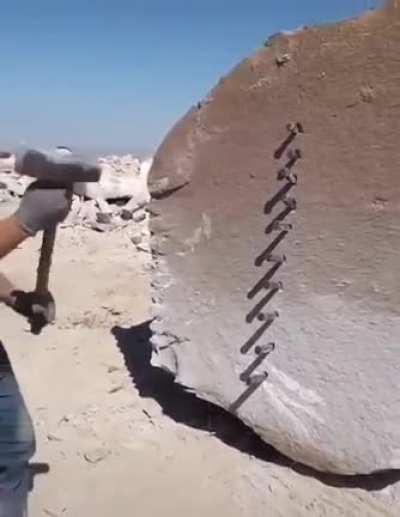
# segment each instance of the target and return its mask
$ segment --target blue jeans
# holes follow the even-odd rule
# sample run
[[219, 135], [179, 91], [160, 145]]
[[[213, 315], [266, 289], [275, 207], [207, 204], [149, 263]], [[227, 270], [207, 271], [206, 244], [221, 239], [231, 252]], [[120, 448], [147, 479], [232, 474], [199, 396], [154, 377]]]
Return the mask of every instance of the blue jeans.
[[27, 410], [6, 352], [0, 341], [0, 517], [21, 517], [26, 516], [26, 512], [28, 485], [28, 464], [35, 451], [35, 440], [32, 422]]

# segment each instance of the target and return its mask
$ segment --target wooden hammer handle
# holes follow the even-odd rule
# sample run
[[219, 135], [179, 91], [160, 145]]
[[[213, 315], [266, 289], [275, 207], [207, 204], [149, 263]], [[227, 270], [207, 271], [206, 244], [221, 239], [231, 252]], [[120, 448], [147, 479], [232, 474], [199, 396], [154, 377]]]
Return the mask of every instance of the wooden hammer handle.
[[44, 231], [43, 236], [40, 257], [37, 270], [36, 293], [45, 295], [48, 291], [49, 280], [49, 276], [51, 265], [53, 252], [55, 243], [57, 226], [51, 228]]
[[[37, 271], [36, 289], [35, 290], [37, 294], [47, 295], [49, 292], [48, 288], [49, 284], [49, 277], [55, 243], [57, 228], [56, 224], [54, 226], [44, 231], [43, 234], [41, 250]], [[73, 190], [73, 185], [71, 184], [66, 187], [66, 195], [70, 202], [72, 202]]]

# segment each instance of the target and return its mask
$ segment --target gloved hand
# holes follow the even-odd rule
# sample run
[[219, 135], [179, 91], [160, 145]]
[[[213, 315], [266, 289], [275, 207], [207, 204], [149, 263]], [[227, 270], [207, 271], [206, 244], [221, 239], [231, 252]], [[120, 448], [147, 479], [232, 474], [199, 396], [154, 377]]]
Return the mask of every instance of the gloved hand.
[[29, 235], [33, 236], [39, 231], [48, 229], [61, 222], [65, 219], [70, 209], [72, 195], [66, 189], [48, 182], [42, 181], [36, 181], [28, 187], [15, 214], [17, 221], [20, 225]]
[[18, 290], [14, 290], [11, 294], [8, 305], [17, 312], [27, 318], [31, 326], [31, 331], [35, 334], [39, 334], [46, 325], [53, 322], [55, 318], [55, 304], [53, 296], [48, 292], [45, 294], [40, 294], [36, 292], [26, 292]]

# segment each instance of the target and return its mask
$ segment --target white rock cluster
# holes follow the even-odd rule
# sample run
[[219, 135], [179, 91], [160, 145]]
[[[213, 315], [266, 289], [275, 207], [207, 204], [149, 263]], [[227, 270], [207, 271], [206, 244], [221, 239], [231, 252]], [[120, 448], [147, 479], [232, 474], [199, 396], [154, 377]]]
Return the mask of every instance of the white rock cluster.
[[13, 154], [6, 152], [0, 152], [0, 172], [14, 171], [15, 161], [15, 157]]
[[151, 167], [152, 159], [145, 160], [141, 163], [139, 159], [129, 154], [124, 156], [109, 156], [99, 158], [98, 162], [102, 170], [101, 180], [97, 183], [76, 183], [74, 189], [75, 193], [90, 199], [112, 200], [117, 199], [135, 199], [138, 205], [145, 205], [151, 200], [147, 186], [147, 176]]
[[[122, 156], [107, 156], [97, 159], [102, 171], [100, 182], [94, 183], [74, 183], [74, 194], [71, 212], [63, 225], [68, 226], [81, 225], [90, 226], [99, 231], [107, 231], [126, 225], [130, 222], [139, 222], [145, 219], [146, 215], [143, 209], [151, 199], [147, 185], [147, 178], [154, 159], [148, 158], [142, 161], [130, 154]], [[29, 184], [34, 180], [30, 177], [18, 175], [14, 169], [15, 157], [6, 153], [0, 153], [0, 202], [7, 202], [22, 196]]]
[[15, 197], [21, 197], [29, 184], [33, 181], [32, 178], [18, 175], [14, 170], [15, 164], [15, 157], [13, 154], [0, 152], [0, 202], [5, 202], [10, 201]]
[[66, 224], [80, 224], [89, 225], [99, 231], [108, 231], [128, 224], [132, 221], [141, 222], [146, 216], [143, 210], [150, 200], [150, 196], [147, 184], [147, 177], [152, 165], [153, 159], [149, 158], [142, 161], [130, 154], [122, 156], [113, 155], [99, 158], [98, 162], [102, 171], [100, 182], [94, 183], [75, 183], [74, 188], [75, 197], [71, 212]]

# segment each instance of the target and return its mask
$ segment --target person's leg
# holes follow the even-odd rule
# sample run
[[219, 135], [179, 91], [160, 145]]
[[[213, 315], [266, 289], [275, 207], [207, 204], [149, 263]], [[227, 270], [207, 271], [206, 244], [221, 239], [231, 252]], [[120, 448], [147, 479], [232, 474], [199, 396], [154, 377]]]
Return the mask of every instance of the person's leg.
[[26, 515], [26, 506], [28, 486], [28, 464], [35, 451], [35, 441], [32, 423], [21, 394], [9, 360], [6, 352], [0, 341], [0, 517], [22, 517]]
[[8, 466], [2, 474], [3, 480], [0, 481], [0, 517], [26, 517], [27, 515], [28, 478], [28, 472], [25, 465], [14, 469]]

